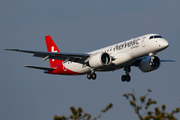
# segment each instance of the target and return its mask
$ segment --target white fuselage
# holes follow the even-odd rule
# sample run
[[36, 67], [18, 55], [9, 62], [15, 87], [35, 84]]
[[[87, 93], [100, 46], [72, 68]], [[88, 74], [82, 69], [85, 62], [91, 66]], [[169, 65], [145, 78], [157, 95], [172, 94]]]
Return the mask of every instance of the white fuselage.
[[[119, 69], [127, 66], [131, 64], [139, 58], [147, 55], [156, 53], [163, 50], [168, 46], [168, 42], [163, 38], [159, 37], [150, 39], [151, 36], [160, 36], [157, 34], [149, 34], [147, 35], [142, 36], [135, 38], [133, 38], [129, 40], [119, 43], [113, 45], [100, 49], [88, 53], [89, 55], [93, 54], [105, 52], [109, 54], [113, 60], [111, 64], [111, 65], [100, 67], [102, 68], [97, 68], [93, 70], [97, 71], [111, 71]], [[81, 74], [85, 74], [91, 71], [93, 69], [87, 66], [83, 68], [83, 64], [67, 61], [69, 62], [64, 63], [64, 67], [68, 68], [68, 69]]]

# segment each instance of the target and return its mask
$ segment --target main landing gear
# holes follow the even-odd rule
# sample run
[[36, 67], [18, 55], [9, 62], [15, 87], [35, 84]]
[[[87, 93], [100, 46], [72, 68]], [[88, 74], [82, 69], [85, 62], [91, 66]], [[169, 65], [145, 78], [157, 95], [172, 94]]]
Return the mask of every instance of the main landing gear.
[[93, 70], [92, 72], [87, 74], [87, 78], [90, 80], [91, 79], [95, 80], [97, 76], [95, 72]]
[[124, 69], [126, 73], [126, 75], [122, 75], [121, 79], [123, 82], [128, 81], [126, 82], [130, 82], [131, 78], [129, 74], [131, 70], [130, 66], [126, 67]]
[[[129, 74], [131, 71], [131, 70], [130, 66], [124, 68], [126, 74], [124, 76], [123, 74], [121, 78], [122, 82], [126, 82], [124, 81], [129, 82], [130, 82], [131, 78]], [[97, 76], [95, 72], [93, 71], [91, 71], [91, 72], [87, 74], [87, 78], [90, 80], [91, 79], [95, 80]]]

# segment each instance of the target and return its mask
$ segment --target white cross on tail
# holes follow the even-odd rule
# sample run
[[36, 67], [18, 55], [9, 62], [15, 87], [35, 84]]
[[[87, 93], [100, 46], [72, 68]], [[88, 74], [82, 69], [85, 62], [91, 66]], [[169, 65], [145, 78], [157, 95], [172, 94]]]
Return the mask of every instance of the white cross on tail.
[[[56, 51], [58, 50], [54, 51], [54, 46], [51, 47], [51, 52], [58, 52]], [[54, 59], [51, 60], [54, 61]]]

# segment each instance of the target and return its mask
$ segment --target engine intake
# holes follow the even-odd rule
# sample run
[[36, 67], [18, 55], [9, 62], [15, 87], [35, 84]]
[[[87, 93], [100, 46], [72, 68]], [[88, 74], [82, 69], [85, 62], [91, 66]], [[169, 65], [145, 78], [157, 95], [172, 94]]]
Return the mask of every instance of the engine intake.
[[148, 72], [158, 69], [160, 67], [160, 63], [161, 63], [159, 58], [156, 56], [148, 56], [142, 60], [139, 64], [139, 67], [142, 72]]
[[108, 65], [111, 63], [111, 56], [107, 53], [100, 53], [98, 54], [97, 54], [91, 57], [89, 61], [89, 63], [90, 67], [94, 68], [98, 68], [103, 66]]

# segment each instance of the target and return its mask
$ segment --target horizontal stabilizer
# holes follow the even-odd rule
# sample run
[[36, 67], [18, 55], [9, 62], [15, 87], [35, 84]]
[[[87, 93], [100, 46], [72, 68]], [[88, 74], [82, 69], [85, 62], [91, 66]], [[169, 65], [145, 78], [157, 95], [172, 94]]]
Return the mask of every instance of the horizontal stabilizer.
[[35, 66], [24, 65], [23, 67], [34, 68], [35, 69], [48, 70], [55, 70], [56, 68], [45, 67], [41, 67]]
[[174, 59], [172, 60], [159, 60], [162, 62], [175, 62], [177, 60]]

